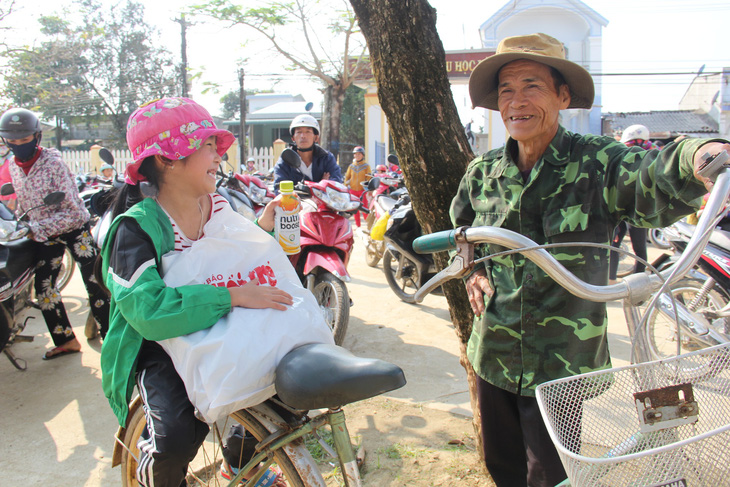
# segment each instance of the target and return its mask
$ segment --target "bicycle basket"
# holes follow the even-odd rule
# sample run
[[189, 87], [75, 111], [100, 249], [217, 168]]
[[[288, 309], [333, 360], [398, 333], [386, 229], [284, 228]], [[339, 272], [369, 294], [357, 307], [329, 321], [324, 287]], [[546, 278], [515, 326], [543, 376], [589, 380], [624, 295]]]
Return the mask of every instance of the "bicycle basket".
[[573, 487], [622, 486], [638, 487], [711, 486], [727, 485], [730, 472], [730, 344], [724, 344], [664, 360], [593, 372], [540, 384], [536, 390], [537, 401], [548, 431], [555, 445]]

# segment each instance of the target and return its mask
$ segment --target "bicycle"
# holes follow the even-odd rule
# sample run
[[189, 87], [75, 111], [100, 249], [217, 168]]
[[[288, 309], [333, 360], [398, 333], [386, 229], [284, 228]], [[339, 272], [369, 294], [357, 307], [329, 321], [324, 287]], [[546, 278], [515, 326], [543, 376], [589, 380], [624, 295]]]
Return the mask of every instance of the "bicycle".
[[[723, 166], [728, 157], [723, 151], [720, 157], [708, 157], [705, 170], [711, 174], [720, 171], [706, 208], [684, 253], [674, 266], [655, 274], [631, 274], [619, 283], [606, 286], [591, 285], [579, 279], [559, 263], [546, 249], [567, 244], [541, 245], [513, 231], [494, 227], [460, 228], [420, 237], [414, 242], [414, 249], [422, 254], [456, 249], [453, 261], [417, 291], [415, 300], [420, 303], [428, 293], [448, 280], [467, 276], [475, 264], [500, 255], [519, 252], [535, 263], [551, 278], [577, 297], [596, 302], [623, 300], [626, 320], [632, 342], [632, 365], [577, 375], [540, 384], [536, 391], [537, 401], [549, 433], [568, 475], [560, 487], [626, 486], [667, 487], [694, 485], [724, 485], [730, 477], [730, 455], [726, 447], [730, 439], [730, 345], [726, 340], [711, 348], [680, 355], [679, 345], [676, 358], [651, 362], [638, 308], [649, 299], [649, 310], [660, 296], [694, 267], [709, 239], [714, 222], [730, 191], [730, 170]], [[672, 302], [673, 314], [678, 319], [677, 334], [683, 326], [698, 336], [711, 336], [708, 325], [697, 319], [682, 303]], [[474, 246], [485, 243], [500, 245], [510, 250], [474, 260]], [[606, 245], [580, 243], [604, 248], [610, 248]]]
[[[383, 360], [358, 358], [342, 347], [324, 344], [311, 344], [299, 347], [287, 354], [277, 367], [275, 384], [277, 395], [260, 404], [232, 413], [222, 427], [217, 424], [211, 428], [212, 438], [206, 442], [188, 470], [188, 486], [202, 485], [254, 486], [272, 464], [279, 468], [287, 485], [301, 487], [323, 487], [328, 485], [304, 442], [305, 437], [315, 438], [329, 455], [338, 459], [343, 484], [348, 487], [360, 487], [362, 483], [355, 454], [347, 427], [342, 406], [400, 388], [407, 382], [401, 368]], [[122, 482], [125, 487], [137, 486], [136, 473], [138, 453], [137, 443], [147, 426], [141, 400], [138, 395], [130, 404], [130, 409], [126, 424], [117, 431], [111, 467], [122, 466]], [[223, 440], [221, 431], [227, 428], [229, 421], [238, 423], [255, 438], [254, 455], [230, 480], [221, 479], [219, 471], [222, 462]], [[327, 425], [330, 429], [334, 443], [334, 450], [323, 440], [318, 432]], [[308, 411], [327, 409], [313, 416]]]

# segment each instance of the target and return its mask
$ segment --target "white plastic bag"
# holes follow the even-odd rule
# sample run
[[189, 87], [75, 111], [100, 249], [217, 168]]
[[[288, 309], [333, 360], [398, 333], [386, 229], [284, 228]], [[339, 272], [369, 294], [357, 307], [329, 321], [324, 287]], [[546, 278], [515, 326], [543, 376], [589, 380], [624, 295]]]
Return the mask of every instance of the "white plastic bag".
[[295, 303], [286, 310], [235, 308], [210, 328], [187, 335], [159, 342], [172, 359], [175, 367], [185, 384], [189, 399], [210, 424], [234, 411], [260, 403], [274, 394], [274, 369], [283, 356], [297, 346], [309, 343], [334, 343], [332, 334], [313, 295], [302, 286], [289, 260], [272, 237], [227, 206], [215, 214], [204, 226], [204, 237], [182, 252], [171, 252], [162, 257], [162, 275], [167, 285], [173, 287], [191, 284], [240, 285], [258, 276], [259, 285], [274, 285], [292, 295]]

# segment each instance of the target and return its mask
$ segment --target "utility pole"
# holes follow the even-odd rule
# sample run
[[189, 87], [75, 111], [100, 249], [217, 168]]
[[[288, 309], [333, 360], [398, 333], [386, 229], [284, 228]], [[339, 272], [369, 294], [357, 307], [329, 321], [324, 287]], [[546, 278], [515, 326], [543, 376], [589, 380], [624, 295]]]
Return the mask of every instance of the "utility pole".
[[245, 167], [247, 158], [246, 135], [245, 121], [246, 101], [244, 86], [244, 70], [241, 66], [238, 73], [239, 79], [239, 91], [240, 113], [239, 135], [240, 163], [241, 167]]
[[185, 16], [182, 12], [179, 19], [173, 20], [181, 25], [181, 56], [182, 60], [180, 70], [181, 68], [181, 80], [182, 88], [181, 93], [183, 97], [189, 97], [188, 90], [187, 65], [188, 65], [187, 58], [186, 30], [189, 25], [185, 20]]

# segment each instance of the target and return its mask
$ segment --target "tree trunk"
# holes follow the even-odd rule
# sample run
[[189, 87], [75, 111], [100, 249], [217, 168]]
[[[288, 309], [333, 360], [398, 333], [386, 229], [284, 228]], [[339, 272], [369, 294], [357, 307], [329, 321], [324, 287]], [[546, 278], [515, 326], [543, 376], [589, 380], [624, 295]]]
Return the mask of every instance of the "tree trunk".
[[321, 141], [322, 145], [335, 155], [337, 159], [340, 149], [340, 130], [342, 111], [345, 98], [346, 89], [342, 84], [341, 80], [337, 79], [335, 85], [328, 85], [325, 91], [325, 111], [322, 117], [322, 134]]
[[[368, 45], [372, 66], [378, 89], [379, 102], [387, 117], [416, 215], [426, 234], [452, 228], [448, 211], [468, 162], [473, 156], [454, 103], [446, 70], [444, 49], [436, 30], [436, 11], [424, 0], [350, 0]], [[463, 283], [459, 281], [451, 281], [444, 286], [452, 320], [461, 346], [461, 362], [467, 372], [475, 429], [479, 432], [481, 424], [476, 399], [475, 375], [465, 356], [466, 344], [470, 334], [473, 317]], [[446, 264], [446, 255], [438, 254], [436, 261], [441, 266]], [[477, 434], [480, 451], [482, 442]]]

